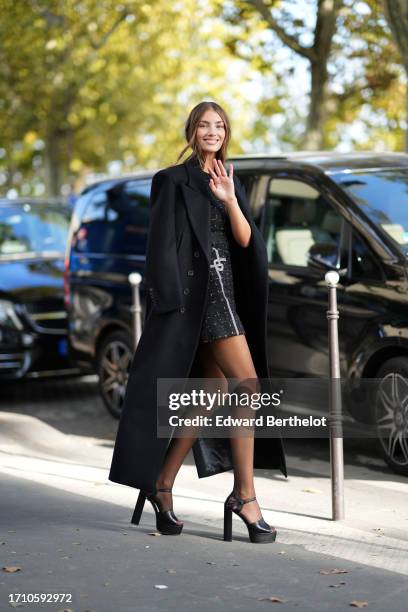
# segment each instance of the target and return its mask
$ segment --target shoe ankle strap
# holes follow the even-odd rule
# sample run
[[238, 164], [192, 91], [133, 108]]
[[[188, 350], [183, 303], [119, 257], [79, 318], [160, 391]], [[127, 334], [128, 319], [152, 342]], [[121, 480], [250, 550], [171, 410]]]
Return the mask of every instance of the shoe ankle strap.
[[250, 498], [244, 499], [242, 499], [233, 493], [231, 494], [234, 499], [239, 502], [240, 506], [241, 505], [257, 500], [255, 496]]
[[157, 487], [156, 492], [172, 492], [172, 488], [158, 488]]
[[245, 504], [256, 500], [256, 497], [252, 497], [252, 498], [243, 499], [241, 500], [243, 504]]

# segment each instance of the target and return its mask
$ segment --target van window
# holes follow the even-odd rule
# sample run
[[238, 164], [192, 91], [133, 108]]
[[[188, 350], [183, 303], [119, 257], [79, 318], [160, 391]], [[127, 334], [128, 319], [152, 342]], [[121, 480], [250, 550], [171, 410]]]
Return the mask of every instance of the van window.
[[77, 233], [76, 250], [82, 252], [115, 255], [145, 255], [149, 218], [149, 208], [151, 180], [145, 179], [139, 179], [115, 184], [105, 190], [97, 192], [91, 197], [85, 209], [80, 228]]
[[259, 228], [261, 224], [262, 209], [256, 209], [255, 206], [254, 196], [256, 195], [256, 187], [259, 183], [260, 178], [257, 174], [245, 172], [243, 173], [237, 172], [238, 179], [239, 179], [243, 187], [245, 194], [247, 203], [250, 208], [253, 219], [255, 223]]
[[408, 168], [404, 167], [397, 168], [377, 168], [373, 170], [363, 170], [335, 173], [331, 176], [349, 195], [363, 212], [377, 225], [392, 238], [403, 252], [408, 253]]
[[358, 279], [365, 280], [373, 280], [382, 281], [384, 277], [382, 269], [379, 263], [370, 248], [359, 234], [353, 229], [352, 242], [351, 273], [351, 277], [354, 281]]
[[270, 263], [294, 266], [307, 267], [307, 257], [310, 247], [317, 243], [328, 243], [340, 245], [342, 218], [316, 189], [299, 180], [283, 178], [273, 178], [269, 184], [265, 206], [265, 217], [263, 227], [264, 236]]

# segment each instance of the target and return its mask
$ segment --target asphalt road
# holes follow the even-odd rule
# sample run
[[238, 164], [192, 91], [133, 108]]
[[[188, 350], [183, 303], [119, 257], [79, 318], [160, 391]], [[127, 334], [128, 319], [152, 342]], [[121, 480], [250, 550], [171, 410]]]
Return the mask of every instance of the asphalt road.
[[[267, 470], [256, 470], [257, 492], [265, 518], [279, 530], [276, 543], [268, 545], [250, 545], [242, 522], [234, 517], [234, 540], [230, 544], [222, 541], [222, 512], [224, 499], [231, 486], [231, 473], [198, 480], [191, 456], [187, 459], [176, 482], [174, 500], [178, 515], [186, 522], [180, 537], [155, 536], [153, 511], [147, 506], [138, 528], [129, 523], [138, 491], [106, 480], [117, 423], [107, 412], [96, 391], [94, 377], [61, 381], [25, 381], [3, 386], [0, 404], [0, 547], [1, 553], [0, 612], [16, 607], [29, 610], [89, 612], [123, 612], [237, 610], [268, 610], [276, 604], [286, 610], [344, 610], [359, 606], [372, 610], [406, 612], [408, 597], [408, 480], [392, 473], [379, 457], [373, 441], [345, 440], [345, 484], [346, 518], [342, 521], [331, 521], [329, 440], [285, 439], [289, 477]], [[72, 601], [36, 604], [17, 600], [17, 594], [72, 593]]]

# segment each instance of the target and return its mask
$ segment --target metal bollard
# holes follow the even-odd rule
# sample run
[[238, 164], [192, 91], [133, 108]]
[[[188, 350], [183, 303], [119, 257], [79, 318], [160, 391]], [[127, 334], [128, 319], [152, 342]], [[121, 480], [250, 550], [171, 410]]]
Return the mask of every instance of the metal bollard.
[[141, 274], [137, 272], [132, 272], [134, 273], [129, 274], [128, 279], [132, 287], [133, 298], [133, 302], [131, 307], [131, 311], [133, 314], [134, 343], [134, 349], [136, 350], [142, 331], [142, 319], [141, 314], [142, 312], [140, 296], [140, 284], [142, 280]]
[[332, 508], [332, 520], [340, 520], [344, 518], [344, 458], [343, 454], [342, 417], [342, 404], [339, 350], [338, 331], [338, 323], [339, 313], [337, 307], [337, 285], [339, 281], [339, 274], [335, 271], [330, 271], [325, 274], [325, 280], [329, 289], [329, 308], [327, 312], [328, 326], [330, 377], [329, 408], [330, 418], [330, 452], [331, 474]]

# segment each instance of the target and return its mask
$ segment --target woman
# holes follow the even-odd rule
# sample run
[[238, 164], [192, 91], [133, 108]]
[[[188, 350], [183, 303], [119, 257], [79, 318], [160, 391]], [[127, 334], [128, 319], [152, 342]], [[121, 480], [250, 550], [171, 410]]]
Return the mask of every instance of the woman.
[[229, 120], [224, 110], [215, 102], [201, 102], [191, 112], [184, 127], [187, 143], [177, 162], [189, 147], [194, 151], [185, 162], [160, 170], [153, 178], [151, 192], [152, 207], [146, 257], [145, 279], [147, 287], [147, 307], [143, 332], [132, 361], [109, 476], [109, 480], [141, 489], [131, 522], [138, 525], [146, 498], [155, 509], [157, 529], [164, 534], [180, 534], [184, 525], [174, 515], [171, 492], [175, 478], [187, 454], [192, 447], [199, 478], [234, 469], [234, 486], [224, 505], [224, 540], [231, 540], [232, 511], [246, 523], [251, 542], [273, 542], [277, 531], [263, 520], [255, 494], [253, 468], [278, 468], [287, 477], [285, 457], [281, 438], [254, 438], [253, 431], [248, 435], [219, 439], [209, 439], [191, 436], [167, 439], [157, 436], [157, 411], [156, 382], [158, 378], [192, 378], [221, 379], [231, 378], [253, 382], [253, 388], [268, 377], [266, 349], [266, 325], [268, 286], [268, 265], [265, 245], [251, 214], [243, 187], [233, 172], [232, 163], [227, 174], [224, 164], [231, 133]]

